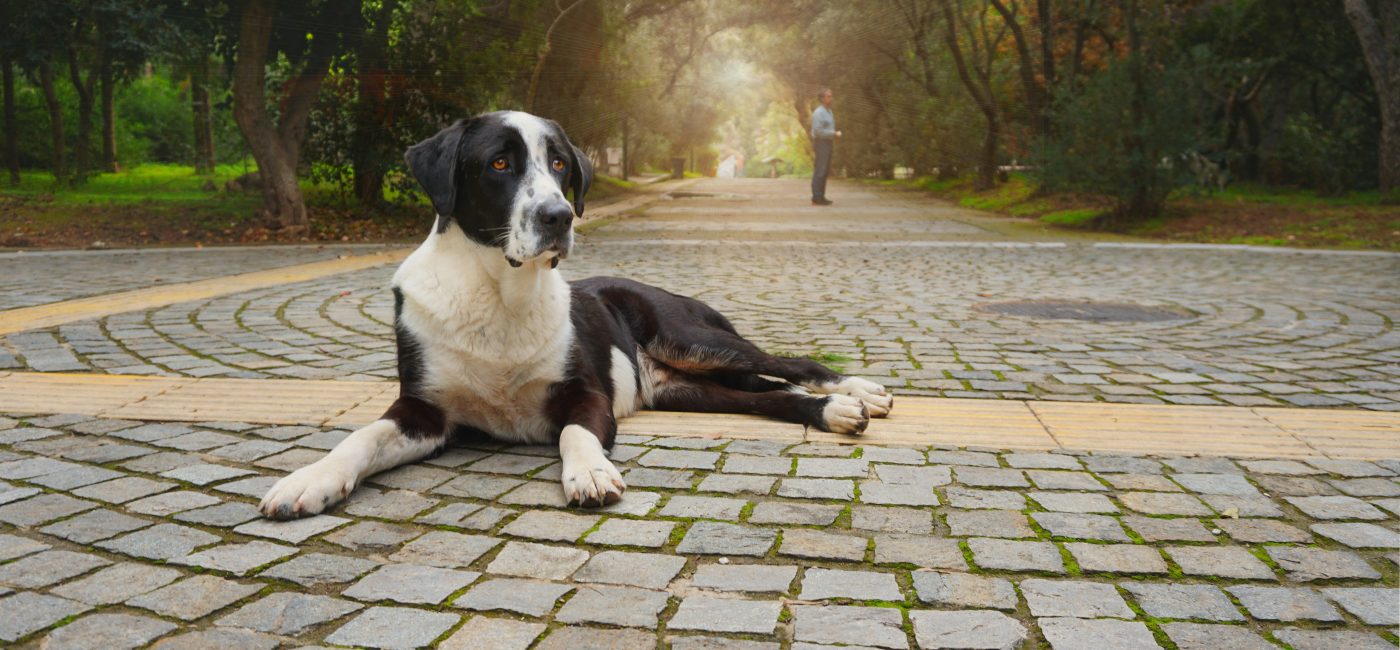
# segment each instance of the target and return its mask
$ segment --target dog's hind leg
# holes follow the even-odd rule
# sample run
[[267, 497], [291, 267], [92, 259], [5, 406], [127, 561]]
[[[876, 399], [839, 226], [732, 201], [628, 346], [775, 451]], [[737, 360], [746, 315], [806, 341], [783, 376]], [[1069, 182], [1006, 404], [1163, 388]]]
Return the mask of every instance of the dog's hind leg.
[[789, 390], [779, 390], [764, 392], [751, 392], [730, 387], [705, 379], [679, 376], [672, 378], [656, 391], [649, 406], [657, 410], [716, 413], [734, 413], [759, 415], [815, 427], [825, 431], [858, 435], [866, 429], [870, 417], [868, 409], [858, 398], [838, 394], [815, 396]]
[[[427, 457], [439, 449], [446, 441], [441, 414], [436, 408], [413, 398], [400, 397], [383, 418], [352, 433], [321, 459], [279, 480], [262, 499], [259, 508], [265, 517], [283, 520], [318, 514], [347, 497], [362, 479], [380, 472]], [[437, 428], [424, 431], [418, 428], [425, 423], [431, 427], [434, 422]]]

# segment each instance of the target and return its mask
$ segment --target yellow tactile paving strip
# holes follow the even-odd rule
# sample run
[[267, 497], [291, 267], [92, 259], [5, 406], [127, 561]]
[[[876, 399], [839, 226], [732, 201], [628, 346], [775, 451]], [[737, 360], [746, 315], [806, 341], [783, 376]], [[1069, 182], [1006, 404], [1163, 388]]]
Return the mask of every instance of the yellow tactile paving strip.
[[402, 249], [362, 255], [358, 255], [268, 270], [108, 294], [0, 312], [0, 335], [50, 327], [124, 312], [149, 309], [182, 302], [197, 300], [314, 279], [402, 261], [412, 250]]
[[[1400, 458], [1400, 414], [1349, 410], [1162, 406], [898, 397], [892, 417], [873, 421], [863, 437], [840, 436], [752, 416], [644, 412], [622, 422], [622, 433], [663, 436], [697, 436], [890, 445], [954, 445], [1000, 449], [1067, 450], [1119, 453], [1287, 458], [1322, 457], [1345, 459]], [[0, 413], [80, 413], [105, 417], [160, 421], [240, 421], [258, 424], [362, 424], [373, 420], [393, 401], [398, 386], [391, 382], [168, 378], [52, 373], [0, 372]]]

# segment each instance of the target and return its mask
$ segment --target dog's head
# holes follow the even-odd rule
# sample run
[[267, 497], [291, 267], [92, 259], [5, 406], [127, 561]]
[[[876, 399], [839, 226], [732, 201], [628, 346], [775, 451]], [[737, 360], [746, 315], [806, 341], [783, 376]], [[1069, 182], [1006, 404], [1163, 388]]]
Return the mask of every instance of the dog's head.
[[[425, 191], [439, 217], [439, 229], [454, 221], [468, 237], [480, 244], [500, 248], [512, 267], [540, 257], [553, 257], [553, 263], [567, 256], [573, 241], [572, 221], [584, 212], [584, 197], [592, 179], [591, 163], [555, 122], [522, 112], [497, 112], [461, 120], [407, 150], [405, 158], [409, 170]], [[566, 192], [572, 192], [572, 205], [566, 198]]]

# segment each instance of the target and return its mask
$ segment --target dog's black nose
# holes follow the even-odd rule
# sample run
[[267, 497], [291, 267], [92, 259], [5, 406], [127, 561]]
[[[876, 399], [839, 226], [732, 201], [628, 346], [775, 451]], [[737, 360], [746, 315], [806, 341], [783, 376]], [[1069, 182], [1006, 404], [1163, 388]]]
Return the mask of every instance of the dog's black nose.
[[572, 209], [567, 204], [559, 203], [544, 207], [539, 214], [542, 225], [549, 230], [562, 230], [570, 226], [574, 216]]

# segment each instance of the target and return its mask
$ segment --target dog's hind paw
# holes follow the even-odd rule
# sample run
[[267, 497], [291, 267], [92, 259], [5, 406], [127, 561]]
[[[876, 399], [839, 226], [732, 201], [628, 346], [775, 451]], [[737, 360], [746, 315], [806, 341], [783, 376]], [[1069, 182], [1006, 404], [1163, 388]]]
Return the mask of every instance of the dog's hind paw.
[[572, 505], [576, 504], [583, 507], [599, 507], [613, 504], [620, 500], [626, 487], [621, 475], [607, 458], [600, 458], [601, 462], [591, 467], [566, 467], [562, 473], [561, 480], [566, 500]]
[[357, 478], [352, 472], [347, 472], [335, 463], [327, 463], [323, 460], [298, 470], [278, 481], [266, 494], [259, 505], [260, 512], [266, 517], [277, 520], [286, 520], [318, 514], [347, 497], [354, 488]]
[[875, 382], [858, 377], [846, 377], [827, 392], [846, 395], [860, 399], [866, 406], [871, 418], [882, 418], [888, 416], [893, 407], [893, 397], [884, 386]]
[[866, 404], [859, 398], [841, 394], [833, 394], [826, 398], [826, 403], [822, 410], [822, 429], [833, 433], [860, 434], [867, 428], [869, 422], [870, 414]]

